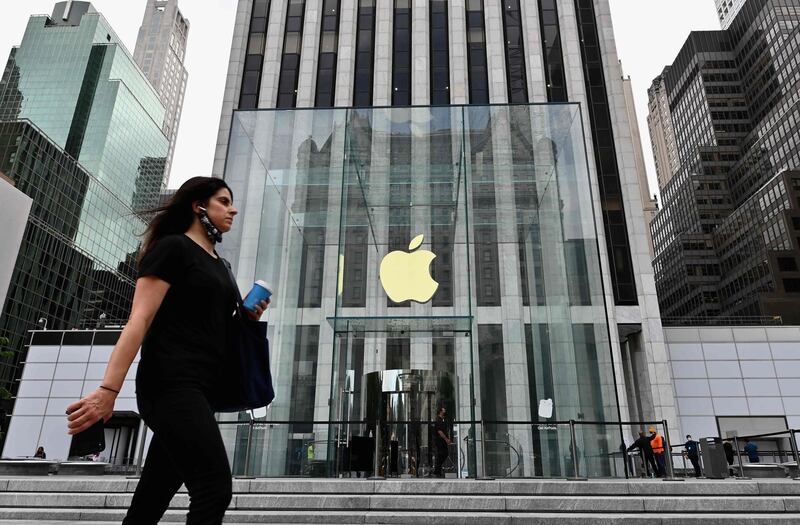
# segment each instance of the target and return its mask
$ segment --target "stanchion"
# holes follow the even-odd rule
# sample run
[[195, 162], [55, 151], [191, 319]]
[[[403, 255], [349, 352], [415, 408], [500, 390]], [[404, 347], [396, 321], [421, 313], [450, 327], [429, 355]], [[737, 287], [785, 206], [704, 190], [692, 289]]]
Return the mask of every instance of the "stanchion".
[[744, 476], [743, 464], [742, 462], [740, 450], [738, 442], [738, 437], [734, 435], [734, 446], [736, 451], [739, 468], [739, 475], [734, 478], [742, 480], [748, 480], [752, 478]]
[[790, 432], [789, 440], [795, 464], [795, 469], [797, 469], [798, 475], [791, 478], [794, 480], [800, 480], [800, 455], [798, 454], [798, 450], [795, 433], [795, 430], [792, 429], [788, 431]]
[[139, 443], [139, 448], [136, 467], [134, 476], [127, 476], [128, 479], [133, 479], [140, 478], [141, 476], [143, 460], [145, 444], [146, 440], [147, 428], [146, 424], [142, 420], [141, 425], [142, 429], [140, 442]]
[[381, 476], [379, 473], [380, 463], [380, 453], [379, 455], [380, 447], [380, 421], [376, 420], [374, 437], [375, 441], [374, 460], [373, 471], [373, 475], [368, 478], [370, 480], [382, 480], [386, 479], [385, 476]]
[[[662, 420], [662, 423], [664, 431], [664, 452], [666, 456], [668, 473], [667, 471], [668, 476], [662, 479], [665, 481], [684, 481], [684, 479], [675, 477], [674, 472], [674, 467], [671, 450], [667, 422], [666, 420]], [[685, 459], [684, 464], [685, 466]]]
[[249, 476], [250, 464], [251, 449], [252, 437], [254, 425], [254, 421], [251, 412], [251, 417], [249, 423], [247, 439], [246, 450], [246, 455], [245, 460], [244, 471], [243, 475], [235, 476], [238, 479], [253, 479], [253, 476]]
[[494, 480], [494, 478], [486, 474], [487, 471], [486, 466], [486, 449], [485, 428], [484, 421], [482, 420], [480, 421], [481, 429], [481, 469], [482, 475], [477, 478], [479, 480]]
[[587, 477], [580, 477], [579, 475], [577, 447], [576, 443], [575, 430], [575, 423], [574, 419], [569, 421], [570, 437], [570, 444], [571, 454], [573, 466], [573, 477], [569, 477], [566, 479], [573, 481], [587, 481]]

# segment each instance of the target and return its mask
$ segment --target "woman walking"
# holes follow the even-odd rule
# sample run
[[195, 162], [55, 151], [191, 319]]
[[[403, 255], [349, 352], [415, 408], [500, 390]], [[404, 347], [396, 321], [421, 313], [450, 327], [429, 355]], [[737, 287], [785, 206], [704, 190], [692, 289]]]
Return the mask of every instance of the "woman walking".
[[[223, 260], [217, 255], [214, 246], [231, 227], [236, 213], [232, 193], [223, 180], [209, 177], [195, 177], [185, 182], [166, 205], [160, 208], [145, 232], [131, 314], [108, 363], [103, 381], [96, 390], [67, 408], [69, 435], [79, 433], [101, 419], [107, 420], [112, 414], [115, 401], [131, 364], [140, 346], [142, 353], [136, 376], [136, 396], [141, 416], [153, 434], [140, 480], [123, 525], [148, 525], [158, 523], [181, 484], [186, 484], [190, 499], [186, 524], [220, 524], [232, 497], [231, 470], [213, 409], [219, 386], [219, 371], [225, 368], [227, 334], [237, 300], [237, 292]], [[253, 312], [245, 311], [252, 320], [258, 320], [269, 302], [263, 301]]]

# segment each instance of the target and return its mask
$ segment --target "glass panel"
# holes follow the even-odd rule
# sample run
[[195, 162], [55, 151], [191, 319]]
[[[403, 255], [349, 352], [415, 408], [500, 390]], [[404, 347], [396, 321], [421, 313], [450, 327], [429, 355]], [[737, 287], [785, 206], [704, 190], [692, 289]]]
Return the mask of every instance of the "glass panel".
[[367, 475], [545, 477], [573, 476], [576, 464], [581, 475], [612, 476], [620, 466], [618, 416], [599, 259], [579, 107], [574, 104], [275, 110], [236, 111], [225, 177], [239, 199], [242, 220], [226, 239], [225, 254], [231, 261], [242, 289], [248, 289], [254, 279], [270, 280], [275, 290], [268, 316], [276, 400], [252, 426], [248, 414], [221, 416], [235, 471], [259, 475]]

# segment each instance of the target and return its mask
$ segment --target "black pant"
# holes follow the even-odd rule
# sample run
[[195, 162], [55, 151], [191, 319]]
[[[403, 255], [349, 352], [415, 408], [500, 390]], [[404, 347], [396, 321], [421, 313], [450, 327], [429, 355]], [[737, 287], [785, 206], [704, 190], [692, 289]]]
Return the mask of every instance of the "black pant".
[[643, 452], [643, 460], [645, 465], [645, 471], [647, 471], [648, 464], [652, 470], [652, 472], [656, 477], [660, 476], [658, 466], [656, 462], [655, 457], [653, 453], [649, 453]]
[[690, 460], [695, 472], [695, 477], [701, 477], [701, 469], [699, 463], [699, 459], [697, 455], [688, 455], [688, 459]]
[[181, 484], [186, 484], [190, 499], [189, 510], [186, 523], [190, 525], [220, 525], [232, 497], [232, 477], [227, 455], [218, 426], [206, 397], [198, 390], [180, 390], [161, 395], [155, 401], [139, 397], [139, 406], [143, 419], [154, 434], [150, 445], [142, 474], [123, 525], [153, 525], [158, 523]]
[[655, 460], [657, 464], [657, 477], [665, 477], [667, 473], [666, 470], [666, 465], [665, 452], [659, 453], [654, 453], [655, 457]]
[[441, 477], [443, 476], [443, 464], [447, 459], [449, 455], [449, 451], [446, 445], [443, 446], [437, 445], [436, 450], [436, 463], [434, 471], [434, 475]]

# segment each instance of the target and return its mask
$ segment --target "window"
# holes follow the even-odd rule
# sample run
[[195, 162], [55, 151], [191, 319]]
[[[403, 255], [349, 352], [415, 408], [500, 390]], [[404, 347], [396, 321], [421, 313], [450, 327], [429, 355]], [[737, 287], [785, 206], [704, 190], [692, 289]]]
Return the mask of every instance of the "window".
[[315, 107], [333, 107], [335, 94], [336, 74], [338, 43], [338, 33], [340, 4], [339, 0], [324, 0], [317, 76]]
[[287, 14], [283, 51], [278, 88], [277, 108], [290, 108], [296, 106], [297, 92], [297, 84], [299, 76], [300, 55], [302, 42], [303, 21], [305, 9], [305, 0], [289, 0], [289, 6]]
[[440, 105], [449, 104], [450, 100], [449, 87], [449, 61], [448, 4], [447, 0], [431, 0], [429, 5], [430, 31], [430, 105]]
[[547, 88], [548, 102], [564, 102], [568, 100], [566, 86], [558, 18], [557, 4], [556, 0], [539, 0], [540, 28], [544, 51], [544, 65]]
[[796, 278], [788, 278], [783, 280], [784, 291], [787, 293], [796, 293], [800, 292], [800, 279]]
[[528, 103], [526, 72], [526, 64], [523, 41], [523, 33], [521, 21], [521, 14], [519, 0], [503, 0], [503, 20], [505, 36], [506, 68], [508, 95], [508, 101], [512, 103]]
[[470, 104], [489, 104], [488, 76], [484, 24], [484, 13], [483, 0], [468, 0], [466, 8], [467, 50], [468, 73], [470, 100]]
[[266, 41], [266, 30], [270, 4], [270, 0], [255, 0], [251, 17], [244, 72], [239, 101], [239, 109], [252, 109], [257, 108], [262, 72], [264, 52]]
[[638, 303], [635, 285], [635, 280], [619, 179], [618, 166], [614, 146], [610, 112], [604, 78], [602, 58], [597, 31], [593, 0], [575, 0], [575, 8], [578, 15], [578, 24], [591, 129], [600, 190], [600, 194], [609, 256], [612, 269], [612, 284], [616, 303], [622, 305], [632, 305]]
[[392, 78], [392, 105], [399, 106], [411, 105], [411, 11], [410, 0], [395, 0], [394, 6]]
[[353, 105], [357, 107], [362, 106], [371, 106], [373, 92], [372, 87], [374, 68], [374, 43], [375, 21], [375, 0], [359, 0], [357, 25], [355, 71]]

